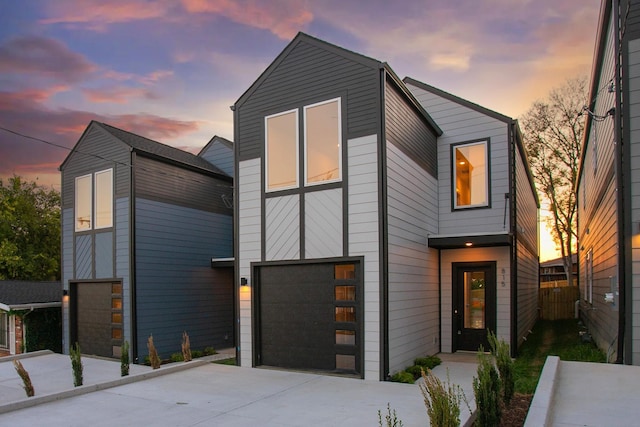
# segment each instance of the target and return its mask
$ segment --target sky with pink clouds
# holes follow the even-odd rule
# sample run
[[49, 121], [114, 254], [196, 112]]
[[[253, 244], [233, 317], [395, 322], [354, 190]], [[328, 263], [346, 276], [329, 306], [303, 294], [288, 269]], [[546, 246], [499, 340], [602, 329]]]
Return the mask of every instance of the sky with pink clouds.
[[[535, 99], [545, 97], [549, 90], [573, 76], [590, 74], [600, 1], [592, 0], [406, 0], [386, 1], [302, 0], [24, 0], [3, 2], [0, 11], [0, 127], [72, 148], [92, 118], [195, 153], [215, 134], [233, 140], [233, 116], [229, 108], [299, 31], [386, 62], [402, 77], [409, 76], [514, 118], [524, 113]], [[58, 167], [69, 151], [0, 130], [0, 179], [16, 174], [59, 189]]]

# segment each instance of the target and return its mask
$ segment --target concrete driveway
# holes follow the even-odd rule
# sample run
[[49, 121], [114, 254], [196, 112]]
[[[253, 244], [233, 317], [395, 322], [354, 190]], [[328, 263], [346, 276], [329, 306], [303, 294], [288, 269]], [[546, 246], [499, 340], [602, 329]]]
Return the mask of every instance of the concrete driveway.
[[[378, 410], [385, 414], [388, 403], [405, 427], [429, 425], [426, 410], [418, 386], [268, 369], [243, 368], [210, 363], [205, 360], [167, 365], [151, 373], [148, 367], [137, 366], [135, 373], [125, 379], [119, 379], [119, 362], [107, 360], [83, 358], [85, 367], [85, 386], [73, 389], [69, 356], [49, 354], [21, 360], [30, 373], [36, 390], [35, 398], [27, 399], [11, 363], [0, 362], [0, 413], [0, 425], [21, 426], [98, 426], [131, 425], [178, 426], [373, 426], [378, 425]], [[475, 363], [446, 361], [433, 372], [445, 379], [448, 367], [452, 383], [461, 384], [468, 397], [472, 400], [471, 381], [476, 369]], [[463, 423], [470, 416], [466, 408], [463, 413]], [[99, 382], [92, 382], [93, 375], [102, 376]], [[131, 383], [118, 385], [119, 380]]]

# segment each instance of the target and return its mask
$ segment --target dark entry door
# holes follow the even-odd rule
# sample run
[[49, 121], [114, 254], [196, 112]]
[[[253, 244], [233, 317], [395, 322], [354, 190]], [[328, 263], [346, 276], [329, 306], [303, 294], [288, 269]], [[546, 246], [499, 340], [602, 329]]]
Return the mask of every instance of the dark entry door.
[[485, 351], [489, 349], [487, 338], [487, 328], [495, 333], [496, 325], [496, 267], [495, 262], [485, 262], [481, 263], [453, 263], [454, 291], [454, 314], [454, 350], [460, 350], [477, 351], [482, 344]]

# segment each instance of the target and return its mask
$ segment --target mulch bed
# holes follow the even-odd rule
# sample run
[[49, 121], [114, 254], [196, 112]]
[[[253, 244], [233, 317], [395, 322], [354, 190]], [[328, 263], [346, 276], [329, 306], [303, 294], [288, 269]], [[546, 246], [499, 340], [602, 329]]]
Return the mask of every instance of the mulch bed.
[[533, 395], [529, 394], [517, 394], [513, 397], [509, 407], [504, 409], [501, 419], [500, 427], [522, 427], [524, 423]]

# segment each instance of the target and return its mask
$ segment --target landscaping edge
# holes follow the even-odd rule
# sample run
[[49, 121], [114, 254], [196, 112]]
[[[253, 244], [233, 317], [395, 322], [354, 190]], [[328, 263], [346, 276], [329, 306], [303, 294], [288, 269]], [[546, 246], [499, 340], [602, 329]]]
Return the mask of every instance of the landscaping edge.
[[557, 382], [556, 381], [560, 363], [560, 358], [557, 356], [547, 356], [528, 412], [525, 420], [524, 427], [534, 427], [547, 426], [550, 419], [552, 408], [552, 400], [554, 395]]

